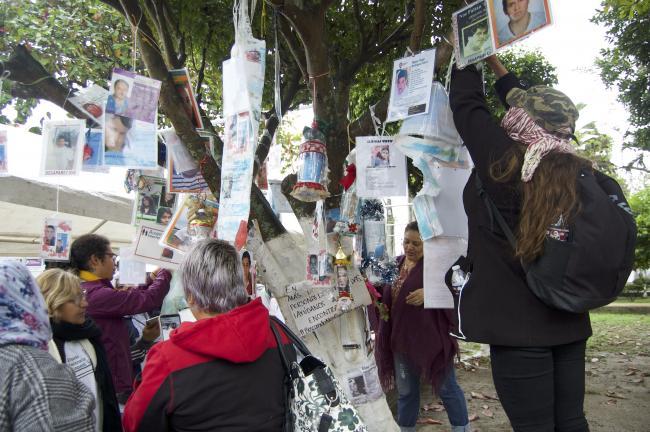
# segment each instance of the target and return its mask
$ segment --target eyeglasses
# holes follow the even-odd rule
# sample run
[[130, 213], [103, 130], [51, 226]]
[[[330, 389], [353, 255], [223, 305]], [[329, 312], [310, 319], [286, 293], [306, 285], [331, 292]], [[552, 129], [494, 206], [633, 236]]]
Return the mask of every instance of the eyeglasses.
[[106, 255], [112, 256], [111, 257], [111, 258], [113, 262], [113, 263], [117, 263], [117, 259], [118, 255], [114, 253], [107, 253]]
[[80, 306], [84, 299], [85, 301], [86, 297], [86, 289], [81, 289], [79, 295], [75, 296], [75, 298], [71, 300], [70, 301], [74, 303], [78, 306]]

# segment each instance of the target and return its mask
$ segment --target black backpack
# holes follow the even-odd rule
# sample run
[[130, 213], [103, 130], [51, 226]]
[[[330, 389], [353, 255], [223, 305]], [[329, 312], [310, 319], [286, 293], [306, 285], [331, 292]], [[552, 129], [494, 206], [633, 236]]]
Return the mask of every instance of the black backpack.
[[[522, 265], [526, 274], [527, 285], [534, 294], [548, 306], [569, 312], [582, 313], [611, 303], [622, 292], [633, 267], [637, 228], [632, 212], [620, 187], [614, 179], [604, 175], [599, 179], [591, 172], [581, 172], [577, 179], [581, 208], [570, 226], [571, 240], [562, 242], [546, 236], [543, 254], [531, 263]], [[484, 189], [481, 181], [476, 173], [476, 188], [487, 206], [490, 219], [494, 218], [514, 249], [516, 245], [516, 238], [495, 205]]]

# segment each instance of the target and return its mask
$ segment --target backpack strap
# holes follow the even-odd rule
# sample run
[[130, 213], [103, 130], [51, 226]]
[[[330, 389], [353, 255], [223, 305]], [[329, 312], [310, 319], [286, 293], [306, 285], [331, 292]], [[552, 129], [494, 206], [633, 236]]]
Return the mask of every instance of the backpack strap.
[[475, 170], [475, 184], [479, 195], [484, 202], [487, 208], [490, 219], [491, 231], [494, 231], [493, 221], [496, 220], [497, 223], [513, 248], [516, 249], [516, 237], [508, 225], [498, 209], [484, 188], [481, 180], [477, 172]]
[[95, 371], [97, 367], [97, 357], [96, 352], [93, 346], [89, 340], [87, 339], [86, 339], [79, 340], [80, 343], [84, 351], [85, 351], [89, 358], [91, 362], [93, 369], [93, 371]]

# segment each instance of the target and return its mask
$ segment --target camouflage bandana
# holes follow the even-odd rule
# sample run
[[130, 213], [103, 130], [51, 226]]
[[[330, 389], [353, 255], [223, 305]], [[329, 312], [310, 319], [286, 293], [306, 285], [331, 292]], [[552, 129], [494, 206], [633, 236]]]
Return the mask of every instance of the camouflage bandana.
[[539, 125], [523, 108], [511, 107], [507, 112], [502, 121], [501, 125], [509, 137], [518, 142], [527, 146], [522, 167], [521, 178], [523, 182], [527, 182], [531, 180], [537, 168], [543, 157], [552, 152], [557, 152], [575, 154], [575, 150], [568, 138], [562, 138], [554, 134], [550, 133]]
[[526, 90], [515, 88], [511, 89], [506, 97], [506, 101], [510, 106], [523, 108], [533, 119], [539, 126], [552, 133], [556, 133], [564, 135], [571, 135], [575, 130], [575, 124], [579, 114], [578, 110], [570, 99], [562, 92], [546, 86], [534, 86]]

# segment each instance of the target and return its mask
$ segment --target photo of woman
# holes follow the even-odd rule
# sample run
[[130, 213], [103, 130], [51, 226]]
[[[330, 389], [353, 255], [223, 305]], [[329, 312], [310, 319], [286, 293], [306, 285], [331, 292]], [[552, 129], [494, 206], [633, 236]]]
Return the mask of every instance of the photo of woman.
[[156, 215], [156, 205], [153, 198], [147, 195], [143, 195], [140, 202], [139, 213], [142, 215]]
[[547, 0], [493, 0], [492, 9], [496, 23], [497, 35], [497, 48], [501, 47], [518, 39], [537, 29], [549, 24], [548, 16], [550, 16]]

